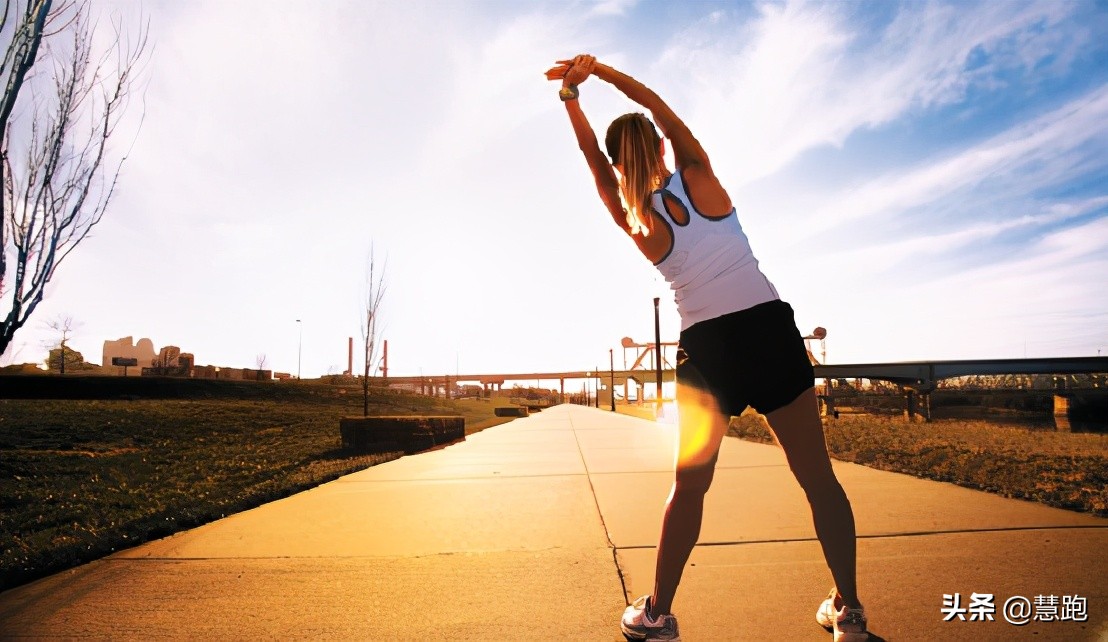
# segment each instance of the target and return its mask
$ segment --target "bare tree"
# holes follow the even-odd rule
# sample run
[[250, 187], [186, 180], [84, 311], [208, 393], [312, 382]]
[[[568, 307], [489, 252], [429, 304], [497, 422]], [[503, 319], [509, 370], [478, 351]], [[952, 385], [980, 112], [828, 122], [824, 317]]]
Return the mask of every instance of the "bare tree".
[[66, 344], [75, 331], [77, 325], [71, 316], [60, 315], [44, 323], [45, 327], [53, 331], [58, 338], [50, 348], [47, 361], [47, 367], [52, 370], [58, 370], [60, 374], [65, 374], [67, 361], [71, 366], [71, 370], [83, 365], [83, 355], [68, 348]]
[[47, 370], [64, 375], [67, 369], [71, 372], [75, 372], [88, 369], [84, 359], [83, 354], [66, 346], [54, 348], [49, 350], [46, 362]]
[[23, 0], [3, 0], [0, 35], [8, 40], [0, 71], [3, 93], [0, 97], [0, 191], [0, 301], [11, 307], [0, 317], [0, 355], [4, 351], [44, 297], [45, 289], [62, 261], [86, 238], [105, 213], [113, 195], [125, 154], [116, 163], [109, 159], [109, 144], [124, 112], [147, 48], [148, 26], [141, 26], [133, 43], [123, 37], [121, 23], [114, 23], [114, 38], [104, 53], [93, 52], [89, 0]]
[[70, 373], [85, 369], [84, 360], [84, 355], [67, 346], [63, 348], [53, 348], [47, 356], [47, 370], [63, 375], [65, 374], [66, 364], [69, 364]]
[[267, 354], [263, 353], [256, 354], [256, 365], [258, 370], [265, 370], [268, 362]]
[[369, 407], [369, 379], [371, 368], [376, 362], [378, 327], [381, 305], [385, 291], [387, 260], [375, 277], [376, 268], [374, 251], [371, 245], [367, 277], [367, 289], [365, 297], [365, 314], [364, 321], [361, 325], [361, 332], [364, 344], [364, 372], [362, 381], [363, 393], [363, 416], [367, 416]]

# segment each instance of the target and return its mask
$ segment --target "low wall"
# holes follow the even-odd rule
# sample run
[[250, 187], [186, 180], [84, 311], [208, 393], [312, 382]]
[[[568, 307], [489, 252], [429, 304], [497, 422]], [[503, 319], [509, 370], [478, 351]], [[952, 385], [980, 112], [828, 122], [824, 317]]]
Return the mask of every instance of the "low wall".
[[523, 407], [498, 407], [494, 409], [494, 415], [498, 417], [525, 417], [529, 415], [529, 408], [525, 406]]
[[248, 399], [261, 397], [270, 398], [283, 393], [281, 388], [273, 382], [243, 381], [216, 379], [198, 379], [150, 376], [146, 377], [94, 375], [0, 375], [0, 399], [97, 399], [102, 400], [135, 399], [237, 398]]
[[465, 438], [464, 418], [460, 416], [373, 416], [369, 417], [348, 417], [340, 419], [340, 430], [343, 448], [359, 452], [379, 452], [400, 450], [410, 454]]

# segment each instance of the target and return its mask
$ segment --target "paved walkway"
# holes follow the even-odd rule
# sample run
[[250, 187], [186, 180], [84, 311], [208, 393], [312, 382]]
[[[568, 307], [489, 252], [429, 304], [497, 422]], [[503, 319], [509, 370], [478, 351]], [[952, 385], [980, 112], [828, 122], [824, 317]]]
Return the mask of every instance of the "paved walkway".
[[[379, 465], [300, 494], [0, 594], [0, 637], [376, 639], [381, 640], [622, 640], [617, 623], [627, 600], [650, 591], [661, 510], [671, 482], [673, 426], [577, 406], [561, 406], [472, 435], [463, 443]], [[860, 583], [874, 633], [887, 640], [1106, 640], [1108, 631], [1108, 520], [836, 461], [836, 469], [853, 503], [858, 518]], [[723, 446], [715, 483], [706, 500], [706, 521], [674, 607], [686, 642], [721, 640], [830, 640], [813, 621], [814, 609], [831, 585], [802, 495], [777, 448], [727, 438]], [[1035, 622], [1020, 628], [1005, 622], [1000, 609], [1010, 596], [1041, 596], [1071, 596], [1084, 597], [1087, 622]], [[995, 621], [942, 621], [943, 595], [956, 593], [967, 607], [972, 593], [994, 594]]]

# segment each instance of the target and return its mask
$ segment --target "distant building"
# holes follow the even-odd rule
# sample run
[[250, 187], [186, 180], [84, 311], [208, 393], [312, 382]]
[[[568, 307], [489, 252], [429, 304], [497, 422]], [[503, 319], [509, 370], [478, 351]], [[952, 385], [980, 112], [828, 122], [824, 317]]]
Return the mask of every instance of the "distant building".
[[[108, 340], [104, 342], [103, 359], [103, 370], [104, 374], [135, 376], [165, 376], [195, 378], [209, 378], [260, 381], [266, 381], [274, 378], [271, 370], [263, 370], [196, 365], [194, 354], [181, 351], [180, 347], [168, 345], [156, 353], [151, 339], [143, 338], [135, 344], [132, 337], [125, 337], [114, 341]], [[126, 367], [113, 365], [113, 359], [134, 360], [132, 365]]]
[[[157, 356], [152, 341], [147, 338], [141, 338], [136, 345], [131, 335], [114, 341], [108, 340], [104, 341], [102, 360], [101, 365], [105, 374], [119, 375], [140, 376], [142, 367], [154, 366]], [[112, 366], [112, 358], [136, 359], [138, 367]]]
[[165, 368], [176, 368], [179, 364], [179, 358], [181, 354], [180, 348], [176, 346], [164, 346], [159, 352], [156, 365]]

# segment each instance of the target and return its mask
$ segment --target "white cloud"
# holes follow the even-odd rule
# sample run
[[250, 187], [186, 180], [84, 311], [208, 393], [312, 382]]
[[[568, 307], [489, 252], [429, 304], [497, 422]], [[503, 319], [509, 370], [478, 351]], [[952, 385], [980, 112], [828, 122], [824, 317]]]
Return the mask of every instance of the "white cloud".
[[1005, 178], [1024, 194], [1057, 182], [1060, 176], [1069, 176], [1084, 157], [1084, 145], [1102, 145], [1108, 134], [1108, 84], [1030, 122], [1019, 125], [982, 143], [959, 151], [948, 157], [905, 171], [876, 176], [860, 186], [849, 188], [827, 199], [829, 204], [815, 212], [805, 222], [816, 231], [843, 225], [853, 220], [877, 215], [896, 216], [913, 207], [938, 201], [952, 193], [990, 179], [997, 180]]
[[[832, 330], [831, 349], [853, 361], [879, 361], [894, 353], [904, 359], [944, 359], [1089, 355], [1108, 340], [1107, 312], [1103, 304], [1103, 276], [1108, 268], [1108, 215], [1073, 223], [1104, 208], [1108, 199], [1101, 197], [1049, 209], [1065, 211], [988, 224], [970, 223], [955, 233], [918, 236], [912, 235], [902, 241], [877, 246], [819, 252], [815, 258], [799, 257], [808, 270], [809, 280], [797, 287], [805, 317]], [[956, 270], [937, 268], [932, 257], [941, 251], [973, 257], [977, 243], [1007, 229], [1046, 225], [1072, 223], [1049, 232], [1044, 229], [1039, 239], [1013, 246], [996, 260], [975, 262]]]
[[601, 16], [621, 16], [625, 15], [639, 3], [639, 0], [598, 0], [592, 7], [590, 11], [590, 15]]
[[[688, 121], [718, 152], [717, 168], [735, 188], [778, 171], [807, 150], [826, 145], [840, 146], [852, 132], [886, 124], [914, 110], [934, 108], [961, 100], [969, 84], [991, 80], [982, 70], [966, 69], [967, 58], [975, 49], [988, 53], [992, 73], [1011, 67], [1014, 58], [1031, 56], [1030, 43], [1040, 44], [1040, 52], [1020, 64], [1032, 65], [1050, 54], [1057, 38], [1036, 27], [1044, 23], [1048, 27], [1073, 9], [1065, 3], [1022, 4], [992, 3], [974, 6], [896, 4], [898, 14], [874, 42], [834, 5], [794, 2], [761, 5], [759, 19], [737, 25], [728, 20], [719, 25], [706, 21], [674, 35], [654, 69], [671, 80], [666, 88], [688, 106]], [[1015, 50], [1003, 45], [1016, 37], [1026, 45]], [[677, 76], [671, 72], [677, 66], [687, 71]]]
[[901, 262], [926, 260], [934, 255], [953, 254], [964, 251], [968, 246], [993, 239], [1002, 233], [1022, 228], [1036, 228], [1065, 221], [1079, 215], [1073, 212], [1017, 216], [1007, 219], [976, 222], [970, 221], [963, 227], [952, 231], [930, 234], [923, 230], [915, 235], [900, 239], [889, 240], [873, 245], [860, 247], [848, 246], [839, 251], [831, 251], [825, 256], [825, 260], [848, 262], [863, 261], [871, 265], [891, 266]]

